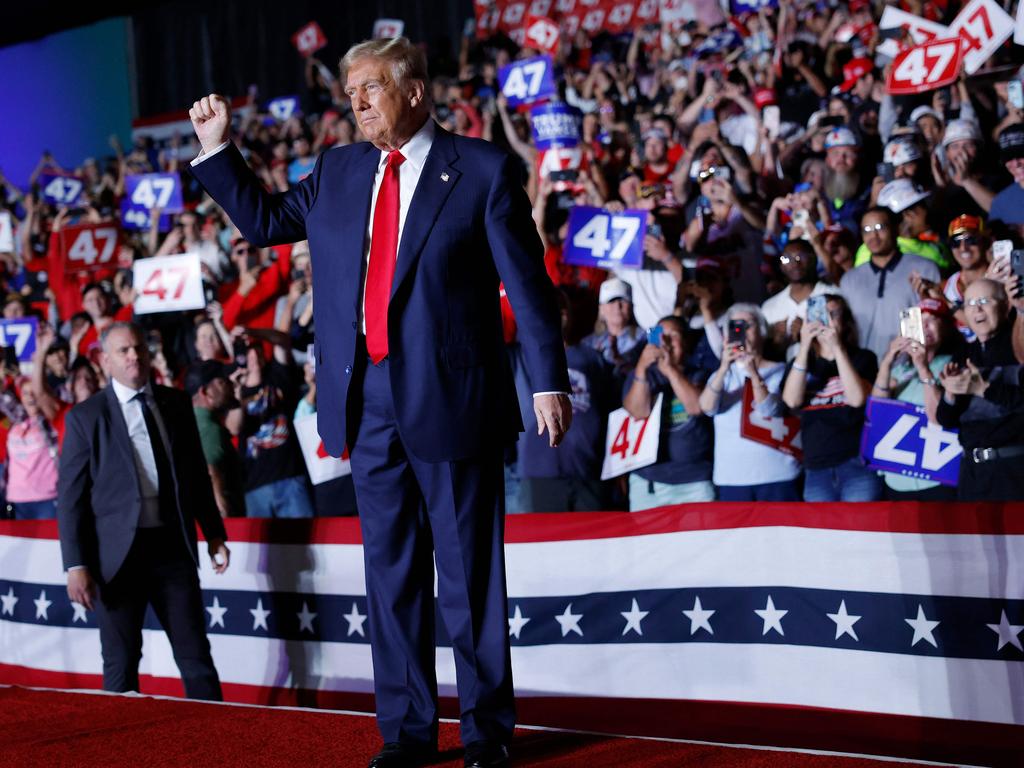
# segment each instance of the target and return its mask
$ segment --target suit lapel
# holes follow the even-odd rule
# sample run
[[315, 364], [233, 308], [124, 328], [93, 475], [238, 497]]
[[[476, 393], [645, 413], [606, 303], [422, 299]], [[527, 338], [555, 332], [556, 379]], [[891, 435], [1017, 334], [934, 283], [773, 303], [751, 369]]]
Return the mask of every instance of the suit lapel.
[[[352, 183], [347, 186], [352, 191], [351, 214], [340, 217], [340, 242], [358, 244], [356, 258], [352, 263], [354, 269], [353, 280], [343, 280], [342, 285], [350, 284], [355, 288], [351, 292], [354, 313], [358, 316], [360, 299], [365, 268], [364, 264], [368, 226], [375, 179], [380, 159], [380, 150], [371, 144], [367, 144], [368, 150], [354, 162]], [[346, 269], [346, 265], [341, 265], [341, 269]]]
[[395, 272], [392, 284], [391, 298], [395, 295], [400, 285], [412, 270], [447, 198], [462, 173], [452, 167], [458, 157], [451, 134], [436, 125], [434, 140], [429, 151], [408, 211], [398, 252]]

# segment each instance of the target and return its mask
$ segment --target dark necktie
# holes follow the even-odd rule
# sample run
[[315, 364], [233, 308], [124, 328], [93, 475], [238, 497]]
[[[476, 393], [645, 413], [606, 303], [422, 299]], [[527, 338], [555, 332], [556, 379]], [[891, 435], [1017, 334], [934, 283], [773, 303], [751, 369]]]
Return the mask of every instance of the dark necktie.
[[157, 469], [160, 515], [164, 524], [171, 524], [177, 517], [177, 508], [174, 489], [174, 478], [171, 466], [158, 425], [145, 393], [139, 393], [134, 398], [140, 405], [146, 426]]
[[373, 224], [364, 301], [364, 311], [367, 351], [375, 365], [388, 356], [387, 312], [397, 256], [400, 202], [399, 193], [399, 167], [405, 159], [398, 149], [389, 153], [377, 197], [373, 217]]

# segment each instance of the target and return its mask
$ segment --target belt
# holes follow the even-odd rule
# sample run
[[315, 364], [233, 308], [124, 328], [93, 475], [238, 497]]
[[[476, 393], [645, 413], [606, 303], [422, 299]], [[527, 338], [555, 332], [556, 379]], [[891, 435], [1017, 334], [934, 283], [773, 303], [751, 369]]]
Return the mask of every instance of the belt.
[[1018, 445], [995, 448], [991, 447], [987, 448], [972, 448], [967, 456], [976, 464], [1015, 457], [1024, 456], [1024, 445]]

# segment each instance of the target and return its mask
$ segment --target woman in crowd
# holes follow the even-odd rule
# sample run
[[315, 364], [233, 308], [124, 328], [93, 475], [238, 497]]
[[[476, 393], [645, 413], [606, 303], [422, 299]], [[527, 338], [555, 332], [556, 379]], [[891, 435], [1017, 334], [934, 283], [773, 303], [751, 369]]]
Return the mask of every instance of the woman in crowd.
[[801, 328], [799, 349], [785, 376], [782, 400], [800, 416], [805, 472], [804, 501], [872, 501], [881, 498], [881, 481], [875, 472], [865, 467], [859, 456], [860, 437], [864, 421], [864, 408], [878, 367], [874, 353], [858, 347], [856, 325], [848, 305], [843, 297], [828, 293], [826, 300], [828, 324], [809, 320]]
[[718, 498], [723, 501], [799, 501], [798, 479], [801, 469], [799, 461], [792, 455], [742, 436], [741, 432], [744, 392], [748, 386], [752, 392], [752, 415], [760, 419], [780, 418], [785, 410], [779, 394], [785, 370], [785, 363], [764, 360], [763, 355], [764, 341], [767, 334], [767, 324], [759, 308], [751, 304], [734, 304], [727, 313], [727, 327], [741, 329], [744, 336], [726, 342], [718, 370], [711, 376], [698, 401], [703, 412], [714, 419], [714, 464], [713, 481], [718, 490]]
[[[885, 355], [881, 358], [872, 391], [873, 397], [890, 398], [923, 406], [930, 423], [937, 423], [936, 410], [942, 394], [939, 377], [944, 368], [959, 352], [962, 357], [961, 343], [949, 310], [945, 303], [934, 299], [923, 299], [920, 303], [924, 343], [902, 336], [893, 339]], [[948, 500], [957, 498], [955, 488], [930, 481], [890, 472], [882, 472], [886, 498], [890, 500]]]

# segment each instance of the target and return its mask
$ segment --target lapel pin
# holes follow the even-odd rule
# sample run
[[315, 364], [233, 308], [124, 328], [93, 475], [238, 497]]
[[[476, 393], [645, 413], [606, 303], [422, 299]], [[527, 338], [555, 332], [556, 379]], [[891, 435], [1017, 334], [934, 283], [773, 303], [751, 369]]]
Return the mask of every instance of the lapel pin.
[[448, 182], [449, 180], [449, 176], [446, 172], [442, 172], [440, 176], [440, 177], [443, 182]]

